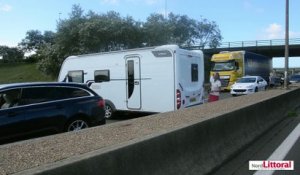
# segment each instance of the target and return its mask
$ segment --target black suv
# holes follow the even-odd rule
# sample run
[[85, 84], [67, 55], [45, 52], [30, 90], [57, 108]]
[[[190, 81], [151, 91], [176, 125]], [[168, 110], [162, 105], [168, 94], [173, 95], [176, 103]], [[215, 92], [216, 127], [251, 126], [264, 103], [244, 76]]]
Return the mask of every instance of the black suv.
[[0, 144], [4, 140], [35, 133], [50, 131], [58, 132], [79, 130], [85, 128], [96, 125], [105, 124], [105, 113], [104, 109], [105, 103], [103, 99], [85, 85], [68, 83], [22, 83], [18, 84], [12, 84], [0, 85]]

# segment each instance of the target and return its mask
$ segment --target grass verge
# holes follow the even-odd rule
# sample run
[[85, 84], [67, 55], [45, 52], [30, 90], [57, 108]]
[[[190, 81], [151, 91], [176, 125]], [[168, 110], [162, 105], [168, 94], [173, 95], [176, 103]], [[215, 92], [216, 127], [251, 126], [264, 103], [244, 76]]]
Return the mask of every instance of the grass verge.
[[27, 82], [43, 82], [56, 81], [55, 79], [49, 76], [45, 75], [37, 69], [37, 65], [34, 63], [19, 63], [17, 64], [0, 64], [0, 84], [10, 83]]

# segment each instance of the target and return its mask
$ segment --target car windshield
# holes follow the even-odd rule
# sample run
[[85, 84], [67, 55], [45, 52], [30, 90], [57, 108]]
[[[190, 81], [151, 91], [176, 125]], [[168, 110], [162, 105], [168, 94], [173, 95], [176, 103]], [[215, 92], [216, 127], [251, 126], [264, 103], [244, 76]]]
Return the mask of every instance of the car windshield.
[[252, 83], [256, 82], [256, 78], [250, 77], [246, 77], [248, 78], [241, 78], [241, 79], [236, 82], [238, 83]]
[[223, 71], [234, 70], [235, 68], [235, 62], [233, 61], [229, 61], [227, 62], [214, 62], [213, 67], [213, 69], [211, 70], [216, 71]]

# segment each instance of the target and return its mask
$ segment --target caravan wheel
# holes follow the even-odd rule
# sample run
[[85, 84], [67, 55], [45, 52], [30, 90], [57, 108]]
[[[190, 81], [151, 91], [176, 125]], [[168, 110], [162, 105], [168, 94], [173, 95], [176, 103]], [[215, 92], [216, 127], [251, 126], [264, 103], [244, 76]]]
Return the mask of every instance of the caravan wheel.
[[107, 104], [105, 104], [105, 117], [106, 119], [110, 119], [113, 118], [113, 109], [111, 105]]

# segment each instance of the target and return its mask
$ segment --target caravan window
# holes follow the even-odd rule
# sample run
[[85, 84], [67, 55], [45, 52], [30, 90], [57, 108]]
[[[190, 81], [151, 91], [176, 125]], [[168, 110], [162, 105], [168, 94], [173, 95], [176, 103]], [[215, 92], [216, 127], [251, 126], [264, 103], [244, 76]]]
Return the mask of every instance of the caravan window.
[[69, 71], [68, 74], [68, 82], [70, 82], [83, 83], [84, 81], [84, 74], [82, 70], [77, 70], [79, 71]]
[[95, 82], [105, 82], [110, 81], [110, 71], [108, 70], [96, 70], [94, 73], [94, 78]]
[[198, 64], [192, 64], [191, 67], [191, 76], [192, 82], [197, 82], [198, 80]]

